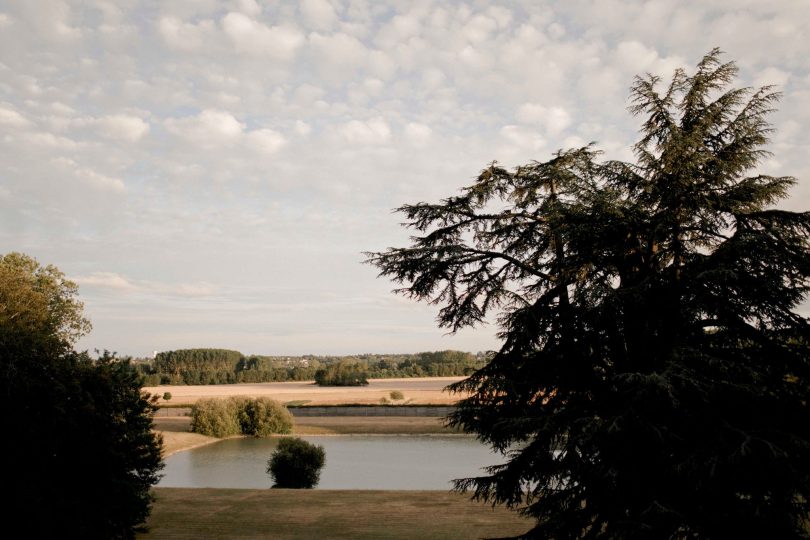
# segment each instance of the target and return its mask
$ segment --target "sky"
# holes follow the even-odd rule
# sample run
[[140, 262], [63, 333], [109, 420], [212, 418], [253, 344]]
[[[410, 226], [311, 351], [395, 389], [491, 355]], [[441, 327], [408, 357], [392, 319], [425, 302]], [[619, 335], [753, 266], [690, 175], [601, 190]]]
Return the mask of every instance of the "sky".
[[140, 356], [163, 350], [194, 347], [227, 347], [248, 354], [336, 354], [408, 352], [444, 349], [475, 351], [498, 348], [495, 324], [450, 334], [436, 326], [437, 308], [392, 295], [393, 284], [363, 262], [362, 252], [407, 245], [408, 235], [393, 207], [454, 195], [494, 159], [509, 168], [550, 157], [554, 151], [595, 141], [607, 158], [630, 160], [641, 120], [628, 114], [628, 90], [635, 75], [651, 72], [668, 78], [676, 67], [692, 67], [715, 46], [740, 67], [738, 86], [776, 85], [785, 95], [771, 121], [776, 129], [760, 172], [800, 179], [784, 209], [808, 210], [810, 195], [810, 3], [805, 0], [652, 1], [594, 0], [487, 2], [305, 0], [300, 2], [212, 1], [0, 1], [0, 252], [21, 251], [58, 267], [77, 283], [94, 330], [76, 346]]

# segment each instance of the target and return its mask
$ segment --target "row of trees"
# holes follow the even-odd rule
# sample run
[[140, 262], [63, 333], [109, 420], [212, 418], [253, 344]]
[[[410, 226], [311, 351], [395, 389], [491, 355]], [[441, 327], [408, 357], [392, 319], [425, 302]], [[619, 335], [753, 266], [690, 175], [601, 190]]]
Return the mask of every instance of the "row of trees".
[[8, 496], [3, 504], [3, 514], [24, 527], [27, 538], [133, 538], [135, 527], [147, 518], [151, 501], [150, 487], [158, 481], [161, 464], [161, 440], [151, 430], [156, 401], [141, 392], [142, 378], [130, 363], [106, 352], [96, 359], [72, 349], [76, 340], [91, 328], [82, 314], [83, 305], [77, 298], [77, 287], [54, 266], [41, 266], [36, 260], [21, 253], [0, 254], [0, 414], [6, 442], [2, 445], [3, 485]]
[[237, 351], [222, 349], [186, 349], [159, 353], [154, 360], [142, 360], [137, 363], [145, 378], [146, 384], [152, 386], [163, 384], [220, 384], [317, 380], [324, 377], [326, 373], [336, 373], [339, 365], [344, 372], [351, 366], [367, 378], [379, 378], [469, 375], [486, 363], [486, 355], [451, 350], [410, 354], [386, 355], [278, 357], [253, 355], [245, 356]]

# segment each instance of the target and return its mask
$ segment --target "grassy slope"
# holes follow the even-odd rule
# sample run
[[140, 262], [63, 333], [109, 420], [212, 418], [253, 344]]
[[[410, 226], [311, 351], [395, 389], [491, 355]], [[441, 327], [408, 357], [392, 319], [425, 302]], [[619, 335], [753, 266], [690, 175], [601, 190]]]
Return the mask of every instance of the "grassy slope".
[[138, 539], [271, 538], [280, 540], [319, 538], [342, 539], [465, 539], [516, 535], [531, 528], [531, 522], [503, 508], [493, 509], [487, 505], [471, 502], [467, 496], [438, 491], [275, 490], [193, 489], [158, 488], [147, 532], [139, 535]]

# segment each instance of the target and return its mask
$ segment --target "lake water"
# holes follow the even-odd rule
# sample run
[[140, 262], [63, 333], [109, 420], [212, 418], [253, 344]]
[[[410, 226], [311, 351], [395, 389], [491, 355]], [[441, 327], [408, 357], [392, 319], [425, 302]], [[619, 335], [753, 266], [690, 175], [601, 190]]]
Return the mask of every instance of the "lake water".
[[[317, 488], [328, 489], [448, 490], [452, 479], [482, 475], [481, 467], [503, 462], [503, 458], [471, 437], [455, 436], [310, 436], [301, 438], [324, 447], [327, 459]], [[164, 476], [157, 486], [168, 487], [267, 488], [273, 483], [266, 471], [267, 461], [277, 445], [278, 439], [237, 438], [231, 439], [172, 455], [165, 460]]]

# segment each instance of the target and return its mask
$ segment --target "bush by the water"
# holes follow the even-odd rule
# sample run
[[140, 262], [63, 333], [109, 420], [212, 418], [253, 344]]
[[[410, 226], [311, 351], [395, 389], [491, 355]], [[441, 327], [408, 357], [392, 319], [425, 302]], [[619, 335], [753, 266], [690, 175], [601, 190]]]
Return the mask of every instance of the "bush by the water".
[[191, 431], [201, 434], [220, 438], [240, 434], [241, 430], [233, 400], [228, 400], [212, 398], [198, 400], [193, 406], [191, 413]]
[[313, 488], [319, 480], [321, 470], [325, 463], [325, 452], [322, 446], [312, 444], [299, 438], [285, 438], [280, 441], [278, 446], [268, 461], [267, 472], [275, 482], [274, 487], [283, 488]]
[[269, 398], [257, 398], [235, 397], [228, 399], [201, 399], [192, 407], [191, 418], [191, 428], [193, 432], [221, 438], [241, 434], [264, 437], [274, 433], [289, 433], [292, 428], [292, 417], [288, 410], [281, 404]]
[[265, 437], [275, 433], [290, 433], [292, 426], [292, 416], [286, 407], [280, 403], [269, 398], [264, 397], [252, 399], [235, 398], [231, 400], [235, 405], [242, 433], [258, 437]]

